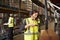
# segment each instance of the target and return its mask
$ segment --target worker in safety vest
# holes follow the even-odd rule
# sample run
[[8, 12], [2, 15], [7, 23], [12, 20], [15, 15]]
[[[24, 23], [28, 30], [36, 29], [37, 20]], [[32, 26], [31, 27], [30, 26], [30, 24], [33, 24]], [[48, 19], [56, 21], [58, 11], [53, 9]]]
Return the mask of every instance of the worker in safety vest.
[[57, 30], [58, 28], [57, 32], [59, 36], [59, 40], [60, 40], [60, 9], [57, 9], [58, 16], [57, 14], [58, 18], [58, 25], [57, 28], [58, 26]]
[[8, 33], [9, 40], [13, 40], [13, 33], [14, 21], [13, 14], [10, 14], [10, 16], [8, 22], [8, 27], [9, 29], [8, 31], [9, 35]]
[[30, 17], [23, 20], [26, 20], [23, 22], [25, 30], [24, 33], [24, 40], [38, 40], [39, 36], [39, 30], [38, 32], [39, 26], [38, 24], [40, 23], [40, 19], [39, 21], [38, 16], [39, 15], [38, 11], [33, 10], [33, 11], [30, 12]]
[[54, 15], [54, 21], [55, 21], [54, 26], [54, 30], [56, 33], [57, 22], [58, 24], [58, 17], [57, 19], [58, 15], [57, 10], [55, 10]]

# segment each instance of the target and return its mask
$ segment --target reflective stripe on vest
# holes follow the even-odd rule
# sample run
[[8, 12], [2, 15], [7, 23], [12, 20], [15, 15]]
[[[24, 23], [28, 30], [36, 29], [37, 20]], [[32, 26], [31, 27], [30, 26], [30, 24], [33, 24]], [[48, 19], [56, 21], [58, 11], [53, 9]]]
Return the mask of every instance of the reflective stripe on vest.
[[[25, 30], [25, 34], [37, 34], [38, 32], [38, 26], [32, 26], [34, 27], [30, 26], [30, 28], [27, 28], [26, 32]], [[38, 25], [38, 22], [35, 20], [30, 19], [32, 18], [27, 18], [26, 20], [26, 24], [34, 24]]]

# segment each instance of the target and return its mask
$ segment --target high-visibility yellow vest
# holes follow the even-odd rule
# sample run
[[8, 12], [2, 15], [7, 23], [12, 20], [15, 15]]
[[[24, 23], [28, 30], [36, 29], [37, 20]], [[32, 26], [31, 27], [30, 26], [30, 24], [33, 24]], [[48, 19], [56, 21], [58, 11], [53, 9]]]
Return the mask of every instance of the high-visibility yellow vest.
[[8, 27], [14, 27], [14, 18], [13, 17], [9, 17], [8, 23]]
[[[29, 18], [27, 19], [26, 20], [26, 24], [35, 24], [38, 25], [38, 22], [35, 20], [31, 20], [33, 19]], [[38, 26], [34, 26], [33, 28], [31, 25], [30, 30], [30, 32], [32, 33], [35, 32], [33, 33], [38, 32]], [[28, 31], [28, 27], [26, 31], [25, 33], [29, 32]], [[29, 20], [29, 23], [28, 22]]]
[[[38, 38], [38, 26], [32, 26], [34, 27], [30, 26], [32, 27], [28, 28], [27, 29], [24, 33], [24, 40], [37, 40]], [[34, 20], [30, 19], [32, 18], [27, 18], [26, 20], [26, 24], [34, 24], [38, 25], [38, 21]]]
[[38, 18], [37, 22], [38, 20], [38, 23], [40, 23], [40, 19]]

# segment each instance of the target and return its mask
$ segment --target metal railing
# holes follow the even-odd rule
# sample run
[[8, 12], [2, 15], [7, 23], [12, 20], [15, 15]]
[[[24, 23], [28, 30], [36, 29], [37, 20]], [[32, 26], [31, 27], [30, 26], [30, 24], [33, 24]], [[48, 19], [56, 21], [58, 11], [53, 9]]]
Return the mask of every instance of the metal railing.
[[[47, 1], [47, 2], [51, 7], [52, 8], [52, 12], [55, 14], [53, 16], [54, 16], [54, 19], [55, 21], [54, 22], [57, 23], [56, 29], [55, 28], [56, 32], [59, 32], [57, 33], [59, 35], [59, 40], [60, 40], [60, 7], [55, 5], [56, 5], [50, 2], [50, 1]], [[57, 18], [57, 20], [55, 20]], [[53, 24], [56, 25], [56, 24]], [[55, 27], [55, 26], [54, 27]]]

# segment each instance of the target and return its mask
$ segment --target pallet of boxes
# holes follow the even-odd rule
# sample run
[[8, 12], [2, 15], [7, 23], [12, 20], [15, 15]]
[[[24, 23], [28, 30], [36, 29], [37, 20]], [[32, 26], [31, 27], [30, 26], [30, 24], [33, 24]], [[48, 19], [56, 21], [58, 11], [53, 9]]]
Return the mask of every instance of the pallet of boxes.
[[48, 31], [44, 30], [41, 30], [41, 34], [40, 37], [41, 35], [40, 40], [59, 40], [59, 38], [57, 34], [51, 29], [46, 30]]

